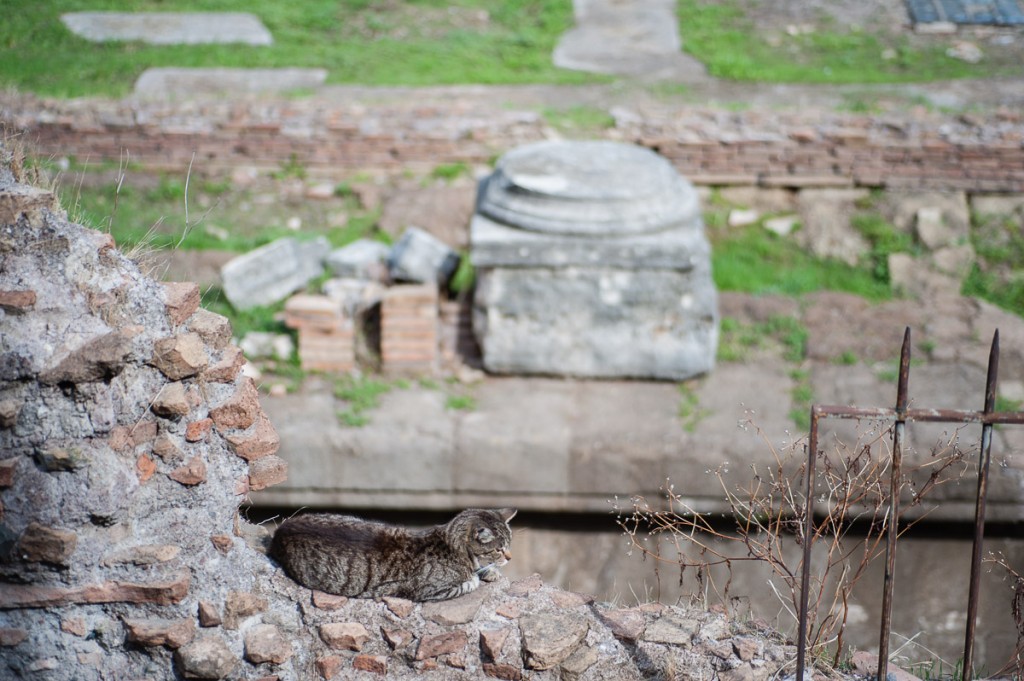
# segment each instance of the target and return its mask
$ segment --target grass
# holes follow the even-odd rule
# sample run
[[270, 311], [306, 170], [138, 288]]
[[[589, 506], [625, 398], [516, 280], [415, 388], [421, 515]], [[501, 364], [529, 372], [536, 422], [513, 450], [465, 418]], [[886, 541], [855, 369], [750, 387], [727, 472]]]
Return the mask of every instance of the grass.
[[445, 405], [446, 409], [454, 411], [472, 411], [476, 409], [476, 402], [475, 398], [469, 395], [459, 394], [454, 395], [450, 395], [446, 398]]
[[975, 214], [972, 218], [971, 242], [977, 256], [977, 261], [965, 279], [962, 291], [964, 295], [977, 296], [1019, 316], [1024, 316], [1024, 235], [1018, 222], [1012, 217]]
[[796, 318], [776, 314], [764, 322], [753, 324], [744, 324], [732, 318], [726, 317], [721, 320], [720, 325], [721, 334], [717, 357], [720, 362], [743, 362], [749, 359], [752, 350], [764, 348], [771, 342], [776, 343], [784, 359], [794, 363], [802, 362], [806, 355], [806, 348], [809, 332]]
[[699, 398], [695, 390], [694, 382], [688, 381], [679, 384], [680, 401], [677, 412], [679, 417], [682, 422], [684, 430], [689, 433], [695, 432], [698, 424], [712, 412], [710, 410], [700, 407]]
[[[0, 30], [0, 85], [45, 95], [67, 97], [92, 95], [125, 96], [145, 68], [167, 66], [192, 67], [312, 67], [328, 69], [328, 84], [354, 83], [381, 85], [567, 83], [601, 82], [605, 78], [553, 67], [550, 56], [557, 38], [572, 25], [572, 3], [568, 0], [416, 0], [412, 2], [374, 3], [364, 0], [307, 0], [295, 4], [256, 0], [53, 0], [41, 3], [30, 0], [6, 0]], [[94, 44], [71, 34], [58, 19], [65, 11], [237, 11], [256, 13], [274, 36], [273, 46], [215, 45], [156, 46], [137, 43]], [[476, 26], [459, 19], [486, 11], [488, 20]]]
[[[1020, 65], [993, 66], [987, 63], [971, 64], [948, 57], [945, 53], [946, 45], [940, 41], [917, 44], [908, 36], [900, 34], [888, 36], [856, 30], [839, 30], [826, 26], [805, 34], [781, 36], [777, 44], [772, 44], [754, 24], [737, 3], [728, 1], [711, 4], [706, 0], [678, 0], [677, 6], [684, 49], [702, 61], [712, 76], [741, 81], [824, 83], [859, 83], [910, 82], [1007, 75]], [[884, 60], [881, 56], [887, 49], [893, 58]]]
[[[892, 294], [887, 280], [878, 278], [877, 273], [851, 266], [836, 260], [817, 258], [803, 250], [791, 239], [777, 236], [757, 224], [738, 231], [709, 229], [709, 235], [713, 244], [712, 259], [714, 280], [720, 290], [765, 294], [799, 295], [824, 290], [840, 291], [855, 294], [876, 302], [892, 298]], [[708, 220], [709, 228], [714, 220]]]
[[370, 421], [366, 412], [379, 406], [380, 397], [390, 391], [393, 386], [385, 382], [367, 377], [344, 376], [336, 381], [334, 392], [335, 397], [347, 402], [347, 408], [336, 413], [341, 424], [350, 427], [359, 427], [365, 425]]

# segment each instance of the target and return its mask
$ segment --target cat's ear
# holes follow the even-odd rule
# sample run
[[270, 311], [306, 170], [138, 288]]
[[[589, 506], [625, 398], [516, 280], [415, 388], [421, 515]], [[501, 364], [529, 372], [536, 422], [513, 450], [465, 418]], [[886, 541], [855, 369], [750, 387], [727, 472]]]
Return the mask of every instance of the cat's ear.
[[483, 527], [478, 530], [476, 534], [476, 538], [479, 542], [484, 543], [491, 543], [494, 539], [494, 534], [488, 527]]
[[506, 508], [502, 509], [498, 509], [498, 512], [503, 521], [507, 523], [517, 514], [517, 509], [513, 508]]

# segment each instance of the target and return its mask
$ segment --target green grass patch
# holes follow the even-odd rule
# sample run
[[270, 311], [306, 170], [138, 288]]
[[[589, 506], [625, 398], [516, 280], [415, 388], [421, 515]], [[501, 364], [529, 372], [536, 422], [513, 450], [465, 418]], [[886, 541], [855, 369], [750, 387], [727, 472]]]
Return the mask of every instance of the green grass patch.
[[460, 411], [471, 411], [476, 409], [476, 401], [474, 397], [462, 394], [456, 395], [449, 395], [446, 399], [445, 404], [445, 408], [449, 410]]
[[971, 241], [978, 259], [965, 279], [962, 289], [964, 295], [979, 297], [1020, 316], [1024, 316], [1024, 234], [1021, 223], [1023, 210], [1014, 216], [973, 215]]
[[[774, 45], [736, 3], [727, 1], [711, 4], [705, 0], [678, 0], [677, 9], [684, 48], [705, 64], [711, 75], [732, 80], [773, 82], [850, 83], [912, 82], [1002, 75], [1020, 67], [1011, 65], [996, 67], [986, 63], [970, 64], [945, 55], [946, 44], [933, 40], [926, 45], [917, 45], [907, 36], [897, 33], [887, 36], [852, 30], [834, 30], [830, 27], [821, 27], [809, 33], [792, 36], [783, 34]], [[884, 51], [892, 55], [891, 59], [881, 58]]]
[[809, 372], [801, 369], [796, 369], [791, 372], [790, 376], [794, 382], [791, 392], [792, 407], [789, 415], [796, 427], [802, 431], [807, 431], [810, 427], [810, 410], [814, 397], [811, 385]]
[[688, 381], [679, 384], [680, 401], [677, 412], [679, 417], [682, 422], [684, 430], [689, 433], [694, 433], [698, 425], [704, 418], [711, 414], [710, 410], [701, 407], [699, 403], [699, 398], [695, 390], [694, 382]]
[[768, 347], [769, 342], [774, 343], [780, 348], [783, 358], [790, 362], [799, 363], [806, 357], [806, 347], [809, 333], [806, 328], [795, 318], [776, 314], [764, 322], [753, 324], [744, 324], [728, 316], [720, 321], [720, 338], [717, 357], [720, 362], [740, 362], [747, 361], [752, 350]]
[[432, 178], [444, 180], [449, 182], [463, 175], [467, 175], [471, 172], [469, 166], [463, 162], [454, 162], [456, 163], [442, 164], [437, 166], [432, 170], [430, 174]]
[[234, 338], [241, 338], [251, 331], [256, 331], [276, 333], [293, 333], [277, 317], [283, 310], [285, 301], [269, 306], [258, 306], [243, 310], [235, 310], [219, 288], [210, 288], [202, 295], [202, 307], [222, 315], [230, 320]]
[[587, 136], [614, 127], [615, 119], [605, 110], [597, 107], [580, 105], [567, 108], [556, 108], [548, 107], [543, 109], [542, 114], [549, 125], [563, 133], [572, 136]]
[[475, 283], [475, 271], [469, 257], [469, 253], [462, 253], [459, 262], [458, 266], [449, 283], [449, 290], [454, 293], [461, 293], [470, 291], [473, 287]]
[[[141, 73], [149, 67], [237, 67], [246, 68], [311, 67], [328, 69], [328, 82], [379, 85], [438, 85], [447, 84], [590, 83], [609, 79], [554, 67], [550, 56], [558, 37], [573, 25], [572, 3], [568, 0], [418, 0], [406, 2], [375, 3], [364, 0], [308, 0], [296, 3], [249, 0], [57, 0], [41, 3], [30, 0], [7, 0], [0, 28], [0, 84], [48, 96], [126, 96]], [[220, 45], [186, 45], [160, 46], [137, 43], [95, 44], [70, 34], [58, 18], [67, 11], [239, 11], [257, 14], [274, 36], [273, 46]], [[486, 22], [474, 21], [481, 11], [488, 13]]]
[[373, 378], [347, 376], [338, 379], [335, 384], [334, 393], [335, 397], [347, 402], [347, 409], [339, 410], [337, 414], [340, 424], [350, 427], [359, 427], [367, 424], [369, 420], [367, 412], [379, 406], [380, 397], [390, 391], [393, 386], [385, 382]]
[[878, 279], [875, 273], [834, 260], [817, 258], [801, 249], [793, 240], [778, 236], [756, 225], [738, 231], [709, 229], [709, 235], [713, 244], [712, 256], [714, 281], [720, 290], [767, 294], [798, 295], [824, 290], [840, 291], [858, 295], [872, 301], [888, 300], [893, 296], [887, 281]]
[[878, 214], [871, 212], [855, 214], [851, 220], [851, 225], [864, 236], [871, 246], [867, 259], [872, 274], [877, 281], [888, 284], [890, 280], [888, 261], [889, 255], [895, 253], [916, 253], [917, 249], [910, 234], [898, 230]]

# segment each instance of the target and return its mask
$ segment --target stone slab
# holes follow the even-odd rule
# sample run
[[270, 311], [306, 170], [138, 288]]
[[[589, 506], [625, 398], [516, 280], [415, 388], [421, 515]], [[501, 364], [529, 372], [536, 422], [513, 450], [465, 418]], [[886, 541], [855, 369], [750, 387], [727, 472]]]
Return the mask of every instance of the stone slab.
[[706, 70], [702, 64], [682, 51], [674, 0], [573, 0], [576, 25], [561, 37], [553, 53], [553, 60], [556, 66], [574, 70], [649, 78], [669, 78], [689, 80], [701, 80], [706, 78]]
[[324, 259], [330, 250], [330, 244], [324, 236], [305, 242], [286, 237], [239, 256], [226, 263], [221, 270], [224, 293], [234, 308], [240, 309], [273, 304], [305, 286], [308, 282], [322, 273]]
[[429, 233], [416, 227], [410, 227], [391, 250], [388, 259], [388, 268], [392, 278], [397, 281], [421, 282], [433, 282], [444, 286], [451, 277], [459, 265], [459, 255], [451, 248]]
[[75, 12], [61, 15], [62, 22], [73, 34], [93, 42], [135, 41], [161, 45], [186, 44], [223, 44], [240, 43], [250, 45], [273, 45], [272, 35], [259, 18], [250, 13], [206, 12], [192, 13], [180, 12]]
[[148, 99], [167, 99], [183, 96], [210, 95], [287, 93], [315, 89], [323, 85], [327, 76], [326, 69], [306, 68], [273, 68], [253, 69], [220, 67], [210, 68], [153, 67], [145, 70], [136, 81], [134, 87], [134, 95]]

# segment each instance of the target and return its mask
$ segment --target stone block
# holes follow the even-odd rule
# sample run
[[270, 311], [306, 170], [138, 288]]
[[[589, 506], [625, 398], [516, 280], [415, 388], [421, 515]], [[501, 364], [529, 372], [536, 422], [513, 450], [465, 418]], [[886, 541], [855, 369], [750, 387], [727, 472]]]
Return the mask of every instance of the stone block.
[[291, 337], [287, 334], [253, 331], [246, 334], [238, 344], [248, 359], [274, 359], [282, 361], [289, 361], [295, 349]]
[[221, 44], [272, 45], [273, 37], [258, 17], [250, 13], [232, 12], [73, 12], [61, 14], [61, 21], [73, 34], [93, 42], [136, 41], [157, 45], [204, 44], [217, 43]]
[[304, 286], [311, 280], [320, 275], [323, 269], [323, 260], [330, 251], [330, 244], [323, 236], [312, 241], [302, 242], [292, 238], [282, 238], [231, 260], [222, 267], [221, 272], [224, 293], [234, 308], [241, 309], [276, 303]]
[[387, 262], [392, 248], [379, 241], [368, 239], [359, 239], [343, 247], [331, 251], [326, 258], [326, 265], [337, 277], [370, 280], [376, 279], [380, 272], [382, 265]]
[[585, 638], [589, 629], [588, 619], [581, 614], [572, 612], [546, 611], [521, 617], [519, 623], [522, 639], [523, 658], [527, 668], [540, 671], [553, 668], [571, 655]]
[[389, 273], [393, 280], [400, 281], [446, 285], [458, 266], [460, 257], [456, 252], [437, 238], [422, 229], [410, 227], [391, 250], [388, 260]]
[[717, 344], [717, 298], [710, 271], [710, 247], [704, 236], [695, 189], [664, 159], [645, 149], [617, 143], [541, 143], [514, 150], [501, 159], [493, 175], [481, 184], [478, 211], [471, 224], [471, 258], [477, 273], [473, 326], [487, 371], [603, 378], [621, 377], [683, 379], [711, 370]]

